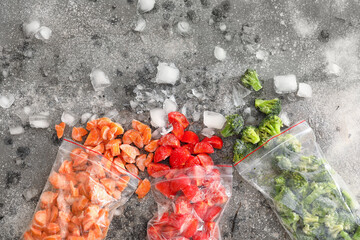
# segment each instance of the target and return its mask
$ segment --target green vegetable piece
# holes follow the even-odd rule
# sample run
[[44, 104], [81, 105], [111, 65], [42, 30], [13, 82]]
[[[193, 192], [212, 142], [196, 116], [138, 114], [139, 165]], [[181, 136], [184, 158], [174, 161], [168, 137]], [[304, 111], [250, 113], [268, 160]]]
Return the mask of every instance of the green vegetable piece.
[[352, 237], [353, 240], [360, 240], [360, 227], [359, 225], [355, 233]]
[[311, 214], [307, 212], [305, 212], [303, 218], [303, 220], [304, 224], [308, 224], [315, 223], [319, 222], [319, 217]]
[[272, 163], [274, 168], [280, 170], [291, 170], [292, 168], [292, 164], [290, 159], [282, 155], [278, 155], [280, 156], [276, 156]]
[[226, 119], [227, 121], [225, 126], [221, 132], [222, 136], [225, 137], [229, 137], [231, 136], [240, 134], [241, 131], [244, 125], [244, 121], [242, 117], [238, 114], [234, 114], [226, 117]]
[[337, 237], [342, 230], [343, 232], [343, 226], [340, 224], [336, 225], [334, 225], [330, 227], [329, 228], [329, 232], [331, 235], [331, 237], [336, 238], [337, 238]]
[[282, 121], [278, 116], [274, 115], [268, 115], [267, 117], [263, 119], [258, 128], [259, 132], [265, 135], [269, 136], [273, 136], [279, 134], [280, 134], [281, 128], [283, 125]]
[[354, 208], [355, 210], [355, 204], [351, 196], [347, 191], [343, 190], [341, 191], [343, 198], [344, 198], [346, 203], [349, 207], [349, 208], [353, 210]]
[[290, 134], [285, 134], [278, 136], [277, 139], [277, 141], [280, 143], [286, 142], [283, 144], [287, 147], [286, 148], [293, 152], [297, 152], [297, 153], [301, 151], [301, 144], [299, 140], [294, 136]]
[[258, 77], [258, 75], [255, 70], [247, 69], [245, 73], [241, 78], [241, 82], [242, 82], [244, 86], [248, 87], [252, 87], [255, 91], [259, 91], [262, 87], [262, 86]]
[[255, 107], [260, 111], [268, 115], [268, 114], [272, 114], [277, 115], [280, 113], [281, 109], [281, 103], [280, 99], [276, 98], [275, 99], [269, 100], [256, 99], [255, 102]]
[[344, 240], [352, 240], [352, 239], [347, 232], [343, 231], [342, 232], [341, 230], [340, 235]]
[[256, 128], [253, 126], [248, 126], [244, 128], [242, 132], [242, 136], [241, 140], [245, 142], [246, 143], [250, 143], [255, 144], [259, 142], [260, 140], [260, 138], [256, 131]]
[[274, 197], [274, 201], [281, 203], [287, 207], [288, 208], [294, 211], [297, 209], [298, 209], [300, 203], [299, 203], [298, 199], [290, 189], [286, 187], [283, 187], [280, 192]]
[[310, 204], [316, 199], [326, 192], [325, 188], [321, 185], [316, 184], [312, 186], [312, 192], [304, 199], [304, 203], [305, 205]]
[[234, 156], [233, 161], [236, 163], [242, 159], [247, 155], [252, 152], [255, 148], [255, 146], [249, 143], [244, 143], [242, 140], [238, 139], [235, 142], [233, 149], [233, 152]]

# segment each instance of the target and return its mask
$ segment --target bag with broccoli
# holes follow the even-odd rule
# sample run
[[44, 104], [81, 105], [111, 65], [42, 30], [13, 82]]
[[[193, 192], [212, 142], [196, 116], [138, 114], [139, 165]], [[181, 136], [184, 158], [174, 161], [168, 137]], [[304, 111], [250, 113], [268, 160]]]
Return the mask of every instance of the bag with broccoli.
[[314, 239], [329, 240], [333, 239], [360, 240], [360, 221], [358, 213], [358, 204], [346, 188], [345, 184], [329, 165], [316, 141], [314, 133], [306, 122], [302, 121], [272, 138], [263, 145], [237, 162], [236, 167], [242, 177], [258, 189], [269, 200], [272, 207], [284, 227], [293, 239]]

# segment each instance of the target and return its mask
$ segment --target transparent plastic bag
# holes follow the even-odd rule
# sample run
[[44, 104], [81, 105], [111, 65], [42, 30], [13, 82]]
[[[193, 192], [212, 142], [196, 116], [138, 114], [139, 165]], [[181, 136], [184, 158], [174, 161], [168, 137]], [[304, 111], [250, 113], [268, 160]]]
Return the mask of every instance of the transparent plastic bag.
[[269, 201], [280, 221], [292, 239], [333, 239], [360, 240], [360, 234], [358, 209], [359, 205], [347, 189], [346, 185], [326, 161], [322, 152], [318, 145], [313, 131], [306, 122], [302, 121], [269, 140], [265, 145], [257, 149], [238, 162], [235, 166], [242, 177], [258, 189]]
[[138, 178], [93, 150], [89, 149], [69, 140], [65, 139], [60, 147], [54, 164], [37, 206], [31, 223], [27, 230], [23, 235], [23, 239], [28, 240], [36, 240], [41, 239], [46, 240], [63, 239], [72, 240], [77, 239], [96, 240], [105, 239], [114, 211], [116, 208], [125, 204], [137, 188], [138, 182]]
[[188, 239], [199, 240], [216, 240], [221, 239], [220, 229], [218, 225], [222, 214], [226, 207], [227, 203], [230, 198], [232, 189], [232, 166], [207, 166], [206, 168], [196, 165], [190, 168], [178, 169], [174, 169], [164, 172], [162, 177], [155, 178], [152, 183], [152, 193], [158, 205], [158, 210], [156, 215], [148, 222], [147, 236], [149, 240], [184, 240]]

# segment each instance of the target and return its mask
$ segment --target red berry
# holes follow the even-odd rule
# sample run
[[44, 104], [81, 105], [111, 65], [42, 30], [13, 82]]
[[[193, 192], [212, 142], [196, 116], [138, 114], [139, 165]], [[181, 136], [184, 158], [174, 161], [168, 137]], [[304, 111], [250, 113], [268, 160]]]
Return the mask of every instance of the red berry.
[[172, 132], [177, 138], [177, 139], [181, 140], [184, 134], [184, 128], [180, 123], [176, 122], [174, 122], [173, 124], [172, 122], [173, 128]]
[[196, 135], [197, 134], [191, 131], [185, 131], [183, 137], [182, 136], [181, 142], [188, 143], [190, 143], [195, 144], [199, 142], [199, 137]]
[[175, 195], [175, 193], [171, 190], [170, 186], [170, 182], [160, 182], [155, 184], [155, 189], [156, 189], [160, 192], [165, 196], [171, 199], [173, 199]]
[[186, 144], [181, 147], [184, 147], [189, 150], [191, 154], [196, 154], [194, 152], [194, 148], [195, 144], [189, 143], [190, 144]]
[[195, 144], [194, 151], [195, 154], [206, 153], [213, 153], [214, 151], [214, 149], [210, 143], [202, 142]]
[[181, 113], [177, 112], [170, 112], [168, 115], [168, 121], [171, 123], [177, 122], [181, 124], [182, 125], [184, 129], [189, 125], [189, 123], [185, 116]]
[[149, 175], [156, 178], [164, 176], [170, 169], [170, 167], [164, 164], [158, 163], [150, 163], [148, 166], [147, 170]]
[[174, 168], [179, 168], [183, 167], [188, 159], [191, 155], [189, 151], [185, 148], [183, 147], [178, 147], [173, 150], [170, 156], [169, 162], [171, 167]]
[[200, 200], [201, 200], [202, 194], [202, 193], [197, 186], [193, 185], [190, 185], [182, 189], [182, 193], [183, 192], [185, 196], [189, 201], [196, 202]]
[[171, 182], [170, 181], [170, 186], [171, 190], [175, 193], [183, 189], [191, 184], [191, 180], [187, 177], [188, 176], [184, 174], [180, 174], [176, 176], [175, 176]]
[[211, 237], [214, 239], [218, 239], [219, 235], [219, 228], [217, 223], [215, 222], [207, 222], [204, 224], [205, 230], [210, 236]]
[[187, 168], [192, 167], [196, 165], [200, 165], [201, 164], [199, 158], [197, 156], [195, 157], [191, 155], [190, 155], [187, 161], [186, 162], [184, 167]]
[[201, 186], [205, 180], [205, 172], [206, 172], [205, 168], [199, 165], [194, 165], [189, 169], [187, 173], [188, 175], [192, 180], [196, 186]]
[[207, 214], [208, 204], [203, 201], [200, 201], [193, 204], [193, 206], [195, 211], [199, 218], [200, 217], [202, 219], [206, 218], [205, 217], [206, 212]]
[[215, 220], [220, 214], [222, 210], [222, 208], [218, 206], [213, 206], [209, 208], [204, 216], [204, 218], [201, 218], [206, 222], [211, 222]]
[[192, 238], [194, 240], [208, 240], [210, 237], [208, 233], [204, 231], [199, 231], [195, 233]]
[[189, 201], [185, 196], [180, 196], [182, 197], [177, 198], [175, 202], [175, 211], [173, 212], [180, 214], [190, 214], [192, 211], [192, 207]]
[[206, 142], [212, 145], [213, 148], [220, 149], [223, 147], [223, 141], [220, 137], [216, 136], [213, 136], [210, 138], [207, 137], [202, 140], [202, 142]]
[[205, 154], [198, 154], [197, 157], [198, 157], [200, 162], [203, 167], [208, 168], [214, 165], [212, 158], [209, 155]]
[[173, 134], [170, 133], [163, 136], [159, 139], [158, 144], [160, 146], [169, 146], [174, 148], [176, 147], [180, 147], [180, 142], [178, 138]]
[[184, 231], [183, 231], [182, 235], [186, 237], [186, 238], [190, 238], [197, 232], [198, 224], [199, 226], [199, 221], [195, 218], [193, 218], [188, 224], [188, 225]]
[[154, 162], [156, 163], [164, 160], [171, 155], [172, 151], [173, 151], [171, 147], [169, 146], [160, 146], [155, 152], [154, 158]]

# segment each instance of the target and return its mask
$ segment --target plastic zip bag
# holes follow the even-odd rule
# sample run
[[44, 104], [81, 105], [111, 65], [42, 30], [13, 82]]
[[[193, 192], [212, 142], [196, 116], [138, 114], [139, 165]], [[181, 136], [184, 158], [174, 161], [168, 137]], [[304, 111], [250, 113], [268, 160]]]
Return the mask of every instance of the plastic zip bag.
[[301, 121], [278, 135], [272, 138], [262, 146], [258, 148], [238, 162], [235, 167], [243, 178], [258, 189], [269, 200], [272, 207], [283, 226], [287, 231], [292, 239], [333, 239], [360, 240], [360, 232], [358, 212], [359, 205], [347, 189], [346, 184], [325, 160], [324, 155], [318, 145], [313, 131], [305, 121]]
[[116, 208], [125, 204], [137, 188], [138, 182], [138, 178], [93, 150], [89, 149], [69, 140], [65, 139], [60, 147], [49, 177], [36, 208], [34, 216], [29, 227], [22, 237], [26, 240], [36, 240], [41, 239], [45, 240], [64, 239], [70, 240], [75, 239], [83, 239], [92, 240], [105, 239], [113, 214]]
[[158, 211], [148, 224], [147, 235], [149, 240], [168, 240], [173, 239], [184, 240], [188, 239], [199, 240], [216, 240], [221, 239], [220, 229], [218, 225], [222, 214], [225, 209], [232, 192], [232, 166], [207, 166], [206, 168], [199, 165], [196, 165], [190, 168], [174, 169], [163, 172], [159, 178], [155, 178], [152, 182], [152, 193], [158, 205]]

